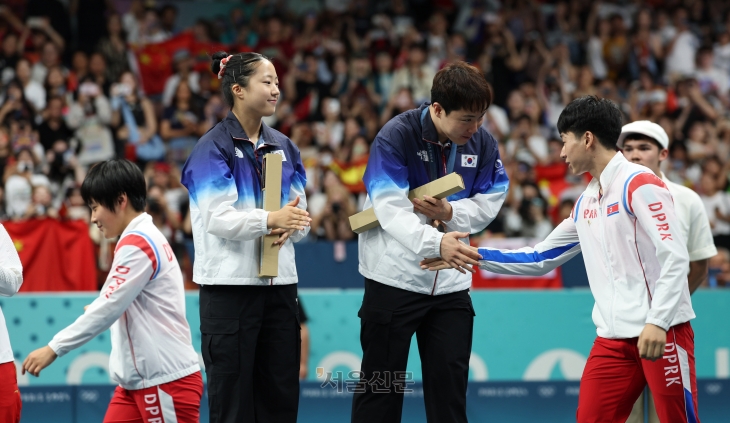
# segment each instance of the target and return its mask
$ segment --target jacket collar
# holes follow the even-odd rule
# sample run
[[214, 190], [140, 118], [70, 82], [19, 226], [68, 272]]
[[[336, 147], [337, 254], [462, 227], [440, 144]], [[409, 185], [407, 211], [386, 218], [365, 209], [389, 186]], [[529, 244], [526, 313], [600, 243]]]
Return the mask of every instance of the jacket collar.
[[427, 141], [432, 143], [436, 143], [440, 144], [438, 138], [438, 134], [436, 130], [435, 126], [428, 111], [426, 112], [423, 121], [421, 118], [424, 109], [426, 109], [430, 106], [431, 102], [424, 102], [417, 110], [417, 117], [420, 125], [422, 121], [422, 138]]
[[148, 213], [144, 212], [133, 219], [124, 230], [121, 236], [123, 237], [130, 232], [138, 229], [142, 225], [149, 222], [150, 224], [152, 221], [152, 217]]
[[[225, 127], [234, 139], [250, 141], [250, 139], [245, 132], [233, 112], [229, 111], [225, 119], [222, 121]], [[278, 146], [280, 145], [273, 135], [272, 131], [262, 120], [261, 124], [262, 126], [261, 135], [263, 139], [264, 145], [269, 145]]]
[[602, 186], [604, 195], [617, 175], [623, 165], [627, 164], [628, 162], [621, 152], [617, 152], [609, 162], [603, 171], [600, 176], [600, 183], [594, 178], [589, 185], [588, 189], [597, 194]]

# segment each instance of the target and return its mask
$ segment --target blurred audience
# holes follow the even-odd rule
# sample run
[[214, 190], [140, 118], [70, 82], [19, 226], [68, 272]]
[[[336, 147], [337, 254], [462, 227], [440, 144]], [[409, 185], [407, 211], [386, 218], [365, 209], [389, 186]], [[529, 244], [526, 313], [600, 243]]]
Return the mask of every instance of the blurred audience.
[[[155, 222], [173, 241], [175, 251], [194, 261], [186, 192], [179, 184], [179, 170], [199, 137], [229, 113], [218, 90], [219, 82], [209, 71], [207, 54], [218, 50], [259, 52], [273, 59], [283, 91], [275, 114], [265, 121], [297, 143], [306, 170], [310, 212], [314, 220], [310, 238], [338, 241], [354, 239], [347, 217], [362, 208], [366, 194], [362, 181], [371, 143], [385, 121], [428, 100], [433, 77], [448, 61], [465, 60], [479, 67], [493, 87], [494, 100], [482, 124], [498, 141], [502, 162], [512, 181], [507, 200], [497, 220], [474, 238], [507, 236], [541, 238], [569, 214], [588, 177], [571, 175], [560, 156], [562, 144], [554, 126], [566, 103], [584, 94], [609, 98], [618, 104], [627, 122], [646, 118], [663, 126], [670, 139], [670, 156], [661, 169], [669, 179], [701, 193], [720, 252], [711, 265], [716, 286], [728, 281], [730, 237], [730, 33], [725, 17], [730, 15], [730, 4], [700, 0], [690, 5], [655, 2], [528, 2], [521, 0], [440, 2], [308, 2], [263, 0], [228, 4], [230, 14], [201, 19], [197, 3], [154, 4], [141, 0], [126, 2], [70, 2], [75, 7], [44, 18], [15, 15], [23, 9], [0, 6], [0, 190], [0, 218], [21, 219], [31, 217], [88, 218], [78, 188], [88, 167], [115, 156], [134, 160], [144, 169], [149, 185], [149, 211]], [[184, 18], [193, 24], [186, 29], [178, 25]]]

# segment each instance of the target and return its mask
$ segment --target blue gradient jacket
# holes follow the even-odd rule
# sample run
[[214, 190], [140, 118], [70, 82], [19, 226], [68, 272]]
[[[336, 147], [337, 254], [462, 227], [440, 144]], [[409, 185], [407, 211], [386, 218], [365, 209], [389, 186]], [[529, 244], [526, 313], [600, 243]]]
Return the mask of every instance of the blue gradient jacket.
[[[391, 120], [381, 129], [373, 143], [364, 179], [368, 194], [365, 208], [372, 206], [381, 226], [359, 235], [359, 271], [366, 277], [384, 284], [415, 292], [432, 295], [440, 295], [469, 289], [471, 285], [471, 274], [463, 274], [454, 269], [434, 273], [422, 270], [419, 265], [420, 259], [440, 256], [440, 245], [443, 234], [431, 226], [424, 215], [414, 212], [412, 204], [407, 196], [410, 190], [430, 182], [429, 142], [435, 154], [438, 177], [444, 177], [452, 144], [441, 145], [429, 113], [422, 113], [429, 103], [425, 103], [419, 108], [402, 113]], [[509, 183], [499, 155], [497, 141], [481, 127], [465, 145], [457, 147], [453, 170], [462, 176], [466, 189], [447, 198], [453, 209], [452, 221], [445, 222], [447, 231], [476, 233], [484, 229], [496, 216], [505, 198]]]
[[234, 114], [230, 111], [228, 116], [209, 131], [198, 141], [183, 169], [181, 182], [189, 190], [191, 219], [195, 249], [193, 280], [201, 285], [255, 285], [290, 284], [298, 282], [292, 242], [297, 242], [308, 233], [309, 228], [294, 233], [279, 251], [279, 278], [258, 278], [260, 245], [258, 239], [271, 231], [267, 227], [268, 213], [261, 208], [263, 201], [260, 173], [262, 159], [265, 154], [273, 152], [283, 156], [281, 206], [300, 196], [299, 208], [306, 209], [305, 185], [306, 179], [298, 148], [286, 136], [262, 123], [262, 133], [257, 147], [247, 137]]

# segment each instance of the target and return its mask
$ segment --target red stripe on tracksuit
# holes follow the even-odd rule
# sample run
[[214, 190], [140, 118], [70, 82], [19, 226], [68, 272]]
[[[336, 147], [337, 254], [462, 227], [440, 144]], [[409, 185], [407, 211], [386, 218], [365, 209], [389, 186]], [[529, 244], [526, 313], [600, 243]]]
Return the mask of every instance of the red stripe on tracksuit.
[[642, 186], [647, 184], [651, 184], [656, 185], [663, 188], [668, 189], [665, 183], [659, 178], [655, 175], [651, 173], [646, 173], [642, 172], [637, 175], [630, 181], [627, 189], [628, 201], [628, 207], [630, 208], [630, 212], [633, 213], [632, 199], [634, 191]]
[[158, 262], [153, 250], [148, 241], [143, 237], [139, 235], [134, 234], [130, 234], [125, 236], [120, 240], [115, 249], [115, 253], [122, 247], [128, 245], [135, 246], [141, 249], [150, 259], [152, 263], [153, 276], [157, 270]]
[[663, 423], [700, 423], [697, 411], [697, 389], [695, 372], [694, 335], [690, 323], [686, 322], [670, 328], [667, 334], [667, 342], [663, 357], [654, 362], [640, 358], [637, 343], [639, 338], [621, 339], [609, 339], [598, 337], [595, 341], [581, 378], [577, 423], [624, 423], [630, 415], [633, 405], [647, 384], [652, 392], [659, 420]]
[[203, 385], [201, 373], [197, 372], [190, 375], [171, 382], [148, 388], [136, 390], [128, 390], [118, 386], [115, 391], [102, 423], [198, 423], [200, 403], [203, 391]]

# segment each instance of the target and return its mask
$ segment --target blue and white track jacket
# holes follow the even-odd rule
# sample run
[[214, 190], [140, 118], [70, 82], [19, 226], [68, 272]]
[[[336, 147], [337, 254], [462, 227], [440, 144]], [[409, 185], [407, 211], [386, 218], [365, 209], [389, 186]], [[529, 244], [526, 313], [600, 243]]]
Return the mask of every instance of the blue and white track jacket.
[[[424, 215], [415, 212], [408, 195], [409, 190], [431, 182], [429, 150], [434, 153], [438, 178], [446, 174], [446, 166], [453, 144], [441, 145], [429, 113], [423, 111], [429, 106], [426, 102], [419, 108], [402, 113], [391, 120], [381, 129], [373, 143], [364, 180], [369, 195], [364, 207], [373, 207], [381, 226], [359, 234], [359, 271], [365, 277], [390, 286], [428, 295], [440, 295], [469, 289], [471, 285], [471, 274], [462, 274], [453, 268], [435, 273], [420, 269], [419, 263], [423, 258], [440, 257], [440, 245], [443, 234], [431, 226]], [[452, 221], [445, 222], [447, 231], [475, 233], [484, 229], [496, 216], [505, 198], [509, 183], [499, 156], [497, 141], [481, 127], [465, 145], [457, 147], [453, 170], [462, 176], [465, 186], [464, 190], [447, 198], [453, 209]]]
[[[595, 178], [578, 200], [570, 217], [561, 222], [546, 239], [532, 248], [528, 247], [513, 251], [484, 248], [478, 249], [484, 260], [480, 262], [480, 267], [496, 273], [524, 275], [543, 275], [582, 252], [590, 286], [595, 302], [592, 317], [600, 337], [614, 339], [637, 338], [647, 322], [665, 329], [695, 318], [691, 303], [687, 277], [689, 258], [684, 237], [675, 214], [673, 199], [665, 184], [646, 167], [627, 161], [621, 153], [617, 153], [600, 176], [600, 184]], [[603, 195], [598, 194], [603, 186]]]
[[267, 227], [268, 212], [262, 209], [263, 199], [260, 174], [263, 156], [268, 153], [279, 154], [283, 156], [281, 206], [300, 196], [299, 208], [306, 209], [307, 204], [304, 190], [306, 179], [298, 148], [286, 136], [262, 123], [261, 142], [255, 146], [246, 135], [234, 114], [230, 111], [228, 116], [209, 131], [198, 141], [182, 171], [182, 183], [189, 190], [191, 215], [195, 252], [193, 278], [196, 283], [204, 285], [254, 285], [291, 284], [297, 282], [293, 243], [306, 236], [310, 227], [294, 232], [279, 251], [279, 276], [275, 278], [258, 278], [260, 248], [258, 238], [271, 232]]

